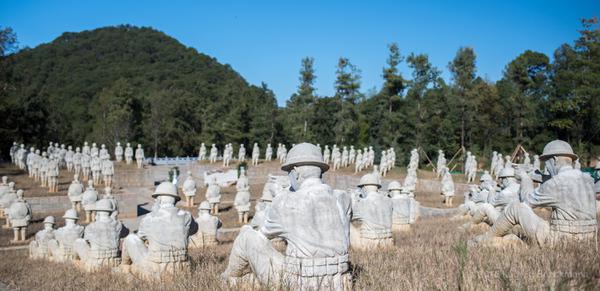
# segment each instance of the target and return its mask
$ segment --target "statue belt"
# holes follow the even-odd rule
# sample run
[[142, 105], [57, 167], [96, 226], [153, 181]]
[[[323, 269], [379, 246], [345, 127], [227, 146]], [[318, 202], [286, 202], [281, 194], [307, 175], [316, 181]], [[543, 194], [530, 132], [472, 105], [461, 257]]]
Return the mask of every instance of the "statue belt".
[[150, 251], [148, 254], [148, 259], [153, 262], [159, 263], [172, 262], [176, 262], [187, 261], [188, 258], [187, 249], [175, 249], [171, 250]]
[[371, 239], [384, 239], [391, 238], [392, 236], [392, 231], [390, 230], [371, 230], [367, 231], [361, 231], [361, 236], [362, 238]]
[[597, 220], [594, 219], [590, 220], [577, 220], [573, 221], [563, 220], [550, 220], [550, 230], [552, 231], [568, 233], [574, 234], [589, 233], [597, 231]]
[[118, 248], [113, 248], [115, 249], [92, 249], [90, 252], [90, 256], [97, 259], [110, 258], [118, 257]]
[[349, 265], [348, 254], [341, 256], [323, 258], [299, 258], [286, 256], [285, 261], [286, 271], [290, 273], [304, 277], [332, 275], [343, 273], [349, 269]]

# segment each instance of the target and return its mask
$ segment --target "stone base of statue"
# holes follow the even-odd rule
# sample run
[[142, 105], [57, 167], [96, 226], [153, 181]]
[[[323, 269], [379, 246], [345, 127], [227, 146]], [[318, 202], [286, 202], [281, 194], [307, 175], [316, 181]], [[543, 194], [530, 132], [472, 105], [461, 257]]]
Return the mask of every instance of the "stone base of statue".
[[39, 259], [47, 259], [49, 256], [49, 250], [47, 246], [43, 246], [41, 245], [36, 241], [31, 241], [29, 245], [29, 252], [30, 258]]
[[374, 235], [367, 235], [361, 231], [357, 226], [351, 225], [350, 230], [350, 248], [357, 250], [369, 250], [385, 248], [394, 247], [394, 242], [391, 230], [389, 232], [381, 233]]
[[202, 234], [204, 233], [199, 232], [189, 237], [188, 249], [192, 249], [209, 247], [213, 247], [215, 246], [219, 243], [214, 235]]
[[411, 225], [409, 224], [393, 224], [392, 227], [392, 231], [395, 232], [410, 232], [411, 230]]
[[484, 238], [484, 236], [479, 236], [472, 240], [468, 242], [468, 246], [481, 246], [501, 249], [508, 248], [520, 247], [525, 246], [525, 243], [517, 236], [513, 234], [509, 234], [502, 237], [498, 237]]
[[191, 265], [189, 261], [182, 261], [162, 263], [158, 263], [147, 261], [141, 265], [135, 264], [124, 264], [124, 263], [113, 269], [114, 270], [121, 273], [127, 273], [139, 278], [146, 280], [167, 280], [177, 274], [187, 273], [191, 272]]

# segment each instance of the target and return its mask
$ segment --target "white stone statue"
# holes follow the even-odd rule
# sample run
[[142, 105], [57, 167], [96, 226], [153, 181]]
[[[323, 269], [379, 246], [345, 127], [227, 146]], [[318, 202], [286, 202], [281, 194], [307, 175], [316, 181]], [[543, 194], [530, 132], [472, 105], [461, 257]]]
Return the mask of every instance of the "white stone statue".
[[411, 224], [414, 224], [418, 215], [419, 203], [411, 196], [409, 192], [404, 191], [401, 184], [396, 181], [391, 181], [388, 186], [388, 191], [391, 197], [393, 208], [392, 231], [409, 231]]
[[265, 161], [269, 162], [270, 161], [272, 160], [273, 151], [270, 143], [266, 145], [268, 146], [267, 147], [265, 153]]
[[110, 155], [107, 149], [106, 148], [105, 144], [103, 144], [102, 143], [101, 148], [99, 151], [99, 156], [101, 160], [110, 160]]
[[441, 183], [441, 194], [444, 198], [444, 205], [447, 206], [452, 206], [453, 202], [453, 198], [455, 195], [455, 188], [452, 176], [448, 167], [444, 168], [444, 172]]
[[112, 187], [113, 183], [114, 171], [114, 166], [113, 162], [108, 159], [106, 159], [102, 161], [102, 174], [104, 181], [105, 186], [110, 187]]
[[197, 233], [189, 237], [189, 248], [202, 248], [207, 247], [214, 246], [218, 244], [217, 238], [217, 234], [218, 230], [221, 226], [221, 222], [218, 217], [211, 215], [211, 207], [209, 201], [202, 201], [198, 208], [198, 216], [195, 220], [198, 225], [198, 229]]
[[218, 214], [219, 210], [219, 206], [221, 197], [220, 191], [220, 187], [215, 176], [210, 180], [209, 181], [208, 186], [205, 194], [206, 200], [210, 203], [213, 215], [214, 214]]
[[[324, 163], [322, 154], [317, 147], [311, 144], [301, 143], [291, 149], [282, 169], [289, 173], [292, 191], [280, 194], [274, 200], [266, 216], [265, 222], [259, 230], [254, 230], [250, 225], [243, 226], [233, 245], [227, 269], [221, 276], [231, 281], [241, 280], [252, 271], [260, 284], [283, 284], [292, 288], [305, 290], [321, 288], [329, 290], [351, 290], [351, 277], [348, 256], [350, 215], [351, 211], [349, 198], [345, 195], [335, 195], [331, 188], [322, 182], [321, 175], [328, 169], [328, 165]], [[284, 255], [278, 251], [268, 239], [281, 237], [288, 243]]]
[[245, 161], [246, 155], [246, 150], [244, 146], [244, 144], [240, 144], [240, 147], [238, 153], [238, 161], [242, 162]]
[[49, 192], [54, 193], [58, 192], [58, 185], [59, 167], [59, 163], [58, 159], [56, 155], [55, 155], [48, 161], [46, 174], [48, 181]]
[[459, 211], [459, 216], [474, 216], [479, 207], [484, 203], [488, 203], [488, 197], [495, 194], [496, 182], [487, 170], [483, 174], [480, 178], [480, 185], [470, 185], [469, 190], [465, 196], [465, 202], [458, 207]]
[[491, 162], [490, 167], [490, 171], [491, 175], [494, 175], [495, 173], [497, 161], [498, 155], [497, 151], [493, 151], [492, 154]]
[[124, 155], [125, 157], [126, 164], [129, 165], [132, 163], [134, 153], [130, 143], [127, 143], [126, 146]]
[[210, 152], [210, 163], [215, 163], [217, 159], [218, 152], [215, 144], [212, 144]]
[[488, 194], [488, 203], [484, 203], [478, 206], [471, 223], [475, 225], [484, 222], [490, 225], [494, 224], [499, 216], [505, 208], [507, 206], [513, 202], [519, 202], [519, 197], [520, 187], [515, 177], [515, 170], [511, 167], [502, 169], [499, 173], [499, 176], [501, 180], [501, 191], [493, 192], [493, 188], [489, 187], [490, 194]]
[[75, 152], [73, 155], [73, 166], [75, 174], [76, 175], [80, 176], [82, 173], [82, 155], [78, 146], [75, 150]]
[[90, 148], [87, 141], [85, 141], [83, 146], [82, 147], [82, 154], [90, 155]]
[[198, 161], [202, 161], [206, 159], [207, 150], [205, 144], [203, 143], [202, 142], [199, 150]]
[[[8, 188], [2, 193], [0, 193], [0, 217], [2, 217], [6, 218], [7, 216], [7, 211], [10, 206], [17, 198], [16, 190], [14, 189], [15, 183], [13, 182], [9, 182], [8, 184]], [[6, 219], [6, 228], [10, 227], [9, 226], [9, 221], [10, 220]]]
[[34, 241], [30, 242], [29, 247], [29, 255], [31, 258], [42, 259], [46, 258], [50, 256], [48, 245], [49, 241], [55, 239], [55, 229], [54, 231], [55, 220], [53, 216], [47, 216], [43, 222], [44, 228], [36, 233]]
[[54, 236], [55, 238], [48, 241], [48, 248], [52, 259], [56, 261], [69, 261], [74, 260], [77, 256], [73, 249], [74, 241], [83, 237], [84, 227], [77, 224], [78, 216], [76, 209], [68, 209], [63, 216], [66, 225], [54, 231]]
[[73, 249], [79, 258], [81, 263], [81, 267], [88, 271], [92, 271], [102, 267], [115, 267], [119, 265], [121, 261], [119, 254], [119, 239], [123, 225], [111, 215], [114, 210], [112, 202], [106, 199], [102, 199], [96, 202], [94, 210], [96, 213], [95, 221], [85, 227], [83, 238], [76, 239], [73, 245]]
[[28, 175], [30, 178], [33, 177], [33, 162], [35, 155], [35, 150], [32, 146], [26, 156], [26, 168], [27, 166]]
[[92, 221], [93, 217], [93, 213], [95, 209], [95, 203], [97, 202], [98, 198], [98, 193], [94, 187], [93, 182], [94, 181], [88, 180], [88, 186], [82, 196], [82, 200], [81, 203], [86, 214], [86, 218], [85, 222], [88, 223]]
[[96, 144], [97, 143], [92, 143], [92, 145], [90, 149], [90, 156], [99, 156], [99, 150]]
[[[551, 178], [543, 183], [531, 196], [526, 202], [514, 202], [509, 204], [500, 215], [493, 226], [486, 233], [475, 238], [470, 244], [486, 244], [511, 233], [515, 226], [520, 226], [520, 233], [528, 242], [542, 246], [558, 244], [567, 240], [575, 241], [592, 240], [597, 236], [596, 203], [592, 180], [590, 176], [585, 174], [578, 170], [573, 169], [573, 161], [579, 159], [568, 143], [560, 140], [554, 140], [546, 145], [540, 158], [545, 163], [545, 167]], [[536, 215], [531, 207], [548, 207], [552, 209], [549, 222]]]
[[393, 246], [392, 227], [393, 207], [392, 202], [388, 196], [378, 190], [381, 186], [378, 178], [374, 173], [369, 173], [362, 177], [358, 186], [361, 190], [363, 198], [358, 200], [353, 206], [353, 210], [352, 220], [360, 221], [360, 228], [350, 225], [350, 231], [351, 247], [355, 249], [361, 249], [368, 250], [383, 247], [383, 248]]
[[83, 193], [84, 189], [83, 184], [79, 181], [78, 176], [79, 175], [74, 175], [74, 176], [73, 180], [69, 186], [68, 191], [68, 195], [70, 202], [71, 200], [72, 208], [81, 211], [81, 202], [83, 198]]
[[438, 150], [438, 154], [436, 166], [436, 178], [440, 178], [442, 176], [443, 172], [443, 170], [446, 166], [447, 161], [444, 153], [442, 149]]
[[186, 206], [189, 207], [193, 207], [194, 205], [194, 199], [196, 195], [197, 187], [196, 183], [192, 175], [192, 171], [188, 171], [187, 173], [188, 175], [182, 186], [182, 191], [184, 194], [186, 198]]
[[159, 205], [141, 219], [137, 233], [128, 235], [125, 239], [123, 245], [123, 255], [122, 264], [131, 265], [131, 271], [150, 277], [159, 277], [165, 273], [171, 274], [182, 271], [189, 270], [190, 266], [187, 250], [189, 233], [192, 217], [189, 212], [178, 209], [175, 205], [179, 198], [176, 187], [170, 182], [162, 182], [156, 189], [152, 196]]
[[255, 142], [253, 147], [252, 154], [252, 159], [251, 163], [253, 166], [257, 166], [258, 164], [260, 154], [260, 150], [258, 144], [256, 143]]
[[237, 181], [236, 186], [237, 192], [234, 201], [234, 206], [238, 213], [238, 223], [243, 224], [248, 223], [248, 214], [250, 210], [250, 187], [248, 179], [246, 175], [244, 167], [240, 167], [240, 175]]
[[72, 146], [69, 145], [68, 148], [67, 152], [65, 153], [65, 157], [64, 157], [66, 164], [67, 170], [70, 172], [74, 171], [73, 170], [74, 165], [73, 162], [73, 157], [75, 153], [73, 150]]
[[91, 157], [90, 162], [90, 169], [92, 174], [92, 178], [94, 182], [94, 185], [100, 185], [101, 179], [102, 164], [102, 160], [96, 155], [95, 155]]
[[117, 142], [117, 146], [116, 144], [114, 155], [115, 153], [115, 158], [116, 162], [121, 162], [123, 161], [123, 157], [124, 153], [123, 147], [122, 147], [120, 142]]
[[32, 217], [32, 211], [30, 206], [23, 197], [23, 190], [18, 190], [16, 194], [17, 195], [17, 199], [13, 201], [7, 210], [6, 210], [9, 223], [13, 230], [14, 234], [14, 238], [12, 242], [25, 241], [26, 239], [26, 230]]
[[137, 165], [138, 168], [142, 168], [143, 162], [145, 158], [144, 151], [141, 145], [142, 144], [138, 144], [135, 153], [135, 157]]

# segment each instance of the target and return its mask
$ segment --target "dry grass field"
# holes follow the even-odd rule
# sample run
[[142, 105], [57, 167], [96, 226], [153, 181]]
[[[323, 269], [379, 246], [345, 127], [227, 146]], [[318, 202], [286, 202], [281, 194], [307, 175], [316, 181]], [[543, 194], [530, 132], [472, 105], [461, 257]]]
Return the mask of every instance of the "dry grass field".
[[[410, 234], [396, 235], [396, 245], [393, 249], [368, 252], [351, 252], [356, 290], [437, 290], [540, 289], [556, 290], [575, 289], [600, 289], [600, 255], [594, 245], [564, 245], [547, 249], [536, 247], [523, 247], [503, 249], [485, 248], [468, 248], [465, 240], [486, 229], [480, 227], [472, 233], [463, 234], [455, 230], [464, 221], [451, 221], [445, 218], [419, 220]], [[231, 290], [219, 280], [219, 275], [225, 268], [231, 243], [221, 245], [214, 249], [192, 251], [193, 271], [189, 274], [183, 274], [170, 281], [148, 283], [136, 278], [113, 272], [108, 269], [88, 275], [71, 265], [28, 259], [26, 250], [0, 251], [0, 280], [15, 290]]]
[[[443, 218], [423, 218], [416, 223], [410, 233], [396, 234], [395, 248], [368, 252], [351, 252], [352, 269], [355, 280], [354, 286], [356, 290], [437, 290], [538, 289], [560, 290], [569, 289], [600, 289], [600, 254], [595, 244], [567, 244], [546, 249], [523, 246], [503, 249], [485, 248], [468, 248], [466, 242], [471, 238], [485, 231], [487, 227], [478, 227], [466, 234], [456, 229], [466, 221]], [[182, 274], [170, 281], [158, 282], [147, 282], [107, 269], [96, 273], [88, 274], [69, 264], [54, 263], [49, 261], [28, 259], [27, 249], [0, 250], [0, 280], [14, 290], [220, 290], [234, 290], [220, 281], [219, 275], [225, 268], [231, 246], [231, 241], [212, 249], [191, 251], [192, 273]], [[225, 227], [237, 227], [237, 213], [230, 205], [222, 205], [220, 215]], [[416, 197], [424, 206], [441, 207], [441, 197], [436, 193], [417, 193]], [[35, 215], [27, 235], [31, 239], [36, 231], [42, 228], [42, 216]], [[1, 229], [0, 234], [0, 249], [10, 245], [12, 230]], [[222, 188], [223, 200], [233, 200], [235, 187]], [[253, 199], [259, 198], [263, 185], [253, 185], [251, 189]], [[10, 178], [27, 184], [29, 179], [15, 172], [18, 176]], [[462, 202], [462, 194], [454, 198], [457, 205]], [[58, 225], [62, 225], [61, 213], [56, 213]], [[2, 172], [9, 174], [10, 168], [0, 168]], [[189, 208], [192, 213], [196, 215], [196, 208]], [[546, 217], [548, 213], [541, 211], [542, 216]], [[203, 191], [196, 198], [203, 198]], [[403, 175], [397, 171], [391, 175]]]

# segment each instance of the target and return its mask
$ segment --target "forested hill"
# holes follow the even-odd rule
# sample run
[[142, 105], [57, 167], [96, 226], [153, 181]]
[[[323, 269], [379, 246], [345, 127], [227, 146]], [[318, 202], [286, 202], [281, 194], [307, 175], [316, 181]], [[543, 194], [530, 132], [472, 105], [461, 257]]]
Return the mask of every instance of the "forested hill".
[[173, 38], [151, 28], [141, 28], [126, 25], [73, 33], [65, 33], [50, 43], [4, 57], [1, 71], [4, 87], [0, 92], [2, 99], [0, 110], [3, 119], [0, 133], [3, 150], [14, 140], [36, 145], [48, 140], [79, 144], [85, 140], [112, 145], [117, 141], [141, 142], [153, 151], [156, 144], [160, 153], [174, 155], [194, 152], [201, 141], [209, 142], [214, 141], [248, 142], [248, 136], [267, 141], [271, 136], [276, 102], [273, 93], [264, 86], [258, 87], [250, 85], [228, 65], [221, 64], [215, 59], [183, 45]]

